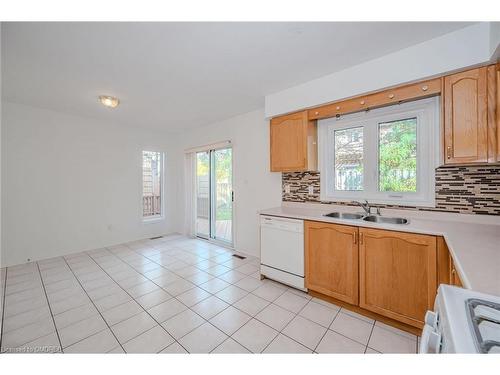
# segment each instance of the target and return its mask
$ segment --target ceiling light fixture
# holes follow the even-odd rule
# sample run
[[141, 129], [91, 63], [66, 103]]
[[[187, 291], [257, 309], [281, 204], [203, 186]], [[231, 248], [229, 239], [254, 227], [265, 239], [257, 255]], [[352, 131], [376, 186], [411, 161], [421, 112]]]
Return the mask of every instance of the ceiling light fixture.
[[118, 98], [112, 96], [104, 95], [100, 95], [98, 98], [101, 104], [102, 104], [107, 107], [112, 108], [116, 108], [119, 104], [120, 102]]

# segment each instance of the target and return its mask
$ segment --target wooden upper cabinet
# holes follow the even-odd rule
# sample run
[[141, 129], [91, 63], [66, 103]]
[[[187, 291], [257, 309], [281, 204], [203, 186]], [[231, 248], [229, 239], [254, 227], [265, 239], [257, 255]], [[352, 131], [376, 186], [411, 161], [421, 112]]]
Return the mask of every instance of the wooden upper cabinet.
[[497, 144], [498, 140], [497, 133], [498, 129], [496, 111], [497, 113], [497, 73], [495, 64], [487, 67], [487, 116], [488, 132], [487, 130], [488, 144], [487, 148], [488, 156], [488, 162], [494, 163], [498, 161], [498, 155]]
[[271, 119], [270, 126], [270, 160], [272, 172], [288, 172], [312, 170], [317, 170], [317, 134], [315, 122], [308, 121], [307, 111], [303, 111]]
[[359, 233], [359, 302], [360, 307], [422, 329], [425, 314], [427, 310], [432, 310], [436, 293], [437, 281], [436, 237], [432, 236], [374, 229], [360, 228]]
[[[496, 78], [495, 85], [496, 98], [495, 111], [496, 119], [495, 117], [494, 121], [496, 125], [495, 127], [496, 143], [496, 161], [500, 162], [500, 62], [496, 64], [495, 69]], [[490, 88], [490, 92], [492, 91]]]
[[445, 164], [468, 163], [481, 163], [488, 162], [488, 111], [487, 66], [447, 76], [444, 80], [444, 132]]
[[305, 276], [306, 288], [352, 304], [358, 304], [358, 229], [351, 226], [305, 221]]

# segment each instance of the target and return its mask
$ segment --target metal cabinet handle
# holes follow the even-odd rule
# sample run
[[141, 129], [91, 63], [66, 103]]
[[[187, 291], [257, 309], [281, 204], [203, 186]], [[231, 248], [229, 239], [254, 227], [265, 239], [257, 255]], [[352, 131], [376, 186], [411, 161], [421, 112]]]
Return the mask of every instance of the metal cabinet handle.
[[363, 232], [360, 232], [359, 235], [359, 244], [363, 244], [364, 236], [363, 237]]
[[354, 232], [353, 235], [353, 244], [357, 244], [357, 232]]
[[449, 146], [447, 148], [447, 159], [451, 159], [452, 152], [452, 148], [453, 147]]

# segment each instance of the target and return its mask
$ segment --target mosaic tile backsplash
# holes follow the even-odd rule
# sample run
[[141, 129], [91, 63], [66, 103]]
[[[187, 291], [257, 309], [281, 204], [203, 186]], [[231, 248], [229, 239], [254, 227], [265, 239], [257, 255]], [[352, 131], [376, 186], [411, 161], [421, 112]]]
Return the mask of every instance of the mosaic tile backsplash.
[[[474, 214], [500, 215], [500, 165], [483, 166], [447, 166], [437, 168], [435, 172], [436, 180], [436, 207], [422, 207], [387, 205], [373, 205], [385, 208], [412, 209], [416, 210], [452, 212]], [[282, 200], [289, 202], [312, 202], [342, 204], [350, 205], [344, 202], [320, 202], [320, 172], [290, 172], [282, 174]], [[313, 195], [308, 195], [308, 188], [311, 184], [313, 188]], [[285, 185], [290, 185], [290, 193], [285, 192]]]

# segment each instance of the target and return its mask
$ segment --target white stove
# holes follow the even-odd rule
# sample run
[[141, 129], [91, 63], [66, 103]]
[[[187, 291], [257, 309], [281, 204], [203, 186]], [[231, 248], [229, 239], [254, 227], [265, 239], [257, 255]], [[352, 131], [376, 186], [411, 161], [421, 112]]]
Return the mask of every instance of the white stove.
[[422, 334], [419, 351], [421, 353], [500, 353], [500, 297], [490, 295], [448, 285], [442, 284], [439, 288], [435, 303], [435, 312], [428, 311], [425, 318], [425, 324]]

